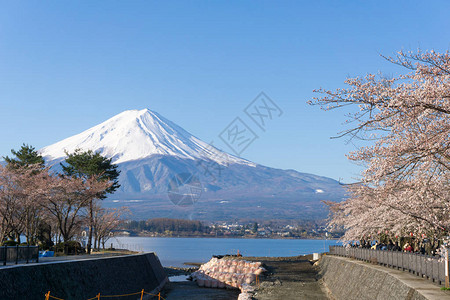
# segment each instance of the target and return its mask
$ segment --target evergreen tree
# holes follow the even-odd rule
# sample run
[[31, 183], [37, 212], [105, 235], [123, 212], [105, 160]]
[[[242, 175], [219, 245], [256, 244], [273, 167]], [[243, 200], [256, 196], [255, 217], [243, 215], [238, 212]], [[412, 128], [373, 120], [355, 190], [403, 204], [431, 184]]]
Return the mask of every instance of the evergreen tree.
[[[85, 151], [78, 149], [73, 153], [66, 153], [67, 157], [65, 161], [65, 164], [61, 163], [63, 171], [66, 176], [72, 176], [80, 178], [89, 178], [92, 176], [98, 176], [99, 180], [103, 180], [112, 182], [111, 186], [98, 195], [98, 199], [105, 199], [107, 194], [114, 193], [120, 186], [118, 179], [120, 172], [117, 165], [112, 164], [112, 160], [107, 158], [96, 152], [95, 153], [91, 150]], [[90, 254], [92, 246], [93, 228], [94, 221], [93, 206], [93, 200], [91, 200], [89, 204], [89, 231], [87, 249], [87, 253]]]
[[91, 150], [85, 151], [78, 149], [73, 153], [66, 153], [67, 157], [65, 161], [66, 164], [61, 163], [64, 174], [68, 176], [74, 176], [80, 178], [89, 178], [93, 175], [99, 176], [99, 180], [110, 180], [113, 184], [98, 198], [102, 199], [106, 198], [106, 195], [114, 193], [120, 186], [118, 179], [120, 172], [117, 165], [112, 164], [112, 160], [107, 158], [96, 152], [95, 153]]
[[23, 167], [27, 167], [31, 165], [37, 165], [43, 168], [45, 163], [43, 158], [33, 146], [24, 143], [18, 151], [11, 149], [11, 153], [16, 157], [9, 157], [7, 156], [3, 158], [7, 163], [8, 167], [15, 168]]

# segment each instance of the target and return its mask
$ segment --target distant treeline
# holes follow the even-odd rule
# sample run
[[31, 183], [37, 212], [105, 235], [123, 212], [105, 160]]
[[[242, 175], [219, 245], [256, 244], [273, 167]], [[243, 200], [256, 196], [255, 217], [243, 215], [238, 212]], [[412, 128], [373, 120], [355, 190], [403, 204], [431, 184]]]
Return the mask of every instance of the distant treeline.
[[188, 233], [201, 233], [206, 231], [208, 227], [202, 224], [202, 222], [198, 221], [180, 219], [160, 218], [151, 219], [140, 221], [128, 221], [123, 224], [122, 228], [126, 230], [138, 232], [146, 231], [151, 232], [161, 233], [170, 232], [179, 233], [183, 232]]

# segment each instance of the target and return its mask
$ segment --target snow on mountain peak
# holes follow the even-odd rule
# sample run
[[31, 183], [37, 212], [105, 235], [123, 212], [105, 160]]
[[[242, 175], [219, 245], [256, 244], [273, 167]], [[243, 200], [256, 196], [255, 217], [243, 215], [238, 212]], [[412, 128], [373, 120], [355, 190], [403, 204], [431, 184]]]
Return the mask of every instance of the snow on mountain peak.
[[248, 161], [223, 152], [197, 138], [177, 125], [158, 114], [148, 109], [141, 110], [127, 110], [83, 132], [41, 149], [40, 153], [49, 161], [60, 159], [66, 156], [65, 152], [73, 153], [76, 149], [99, 151], [103, 155], [113, 159], [113, 163], [118, 163], [145, 158], [154, 155], [167, 155], [190, 159], [209, 159], [221, 164], [234, 163], [250, 165], [256, 165]]

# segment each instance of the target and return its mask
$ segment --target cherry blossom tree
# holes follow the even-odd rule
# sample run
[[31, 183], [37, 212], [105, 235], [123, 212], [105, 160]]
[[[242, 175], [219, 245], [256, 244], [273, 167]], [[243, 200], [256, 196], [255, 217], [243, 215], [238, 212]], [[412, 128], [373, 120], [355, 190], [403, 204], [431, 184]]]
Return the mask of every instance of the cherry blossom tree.
[[92, 200], [98, 197], [98, 194], [102, 192], [112, 184], [107, 181], [99, 181], [96, 176], [86, 179], [63, 176], [48, 176], [46, 199], [41, 203], [54, 219], [63, 238], [64, 242], [71, 240], [83, 224], [87, 224], [87, 209]]
[[28, 166], [11, 168], [0, 166], [0, 241], [3, 242], [8, 237], [18, 237], [21, 233], [26, 235], [28, 244], [35, 244], [40, 220], [55, 224], [65, 242], [73, 238], [82, 226], [86, 225], [87, 206], [102, 193], [111, 186], [112, 182], [104, 180], [100, 181], [96, 175], [86, 178], [80, 178], [53, 174], [49, 168], [44, 168], [40, 165], [26, 165]]
[[370, 74], [362, 78], [350, 78], [344, 82], [350, 87], [333, 91], [321, 89], [315, 91], [322, 95], [313, 99], [310, 104], [319, 105], [325, 110], [344, 108], [348, 111], [347, 129], [340, 133], [338, 137], [346, 137], [350, 140], [362, 140], [368, 143], [348, 155], [349, 159], [365, 167], [359, 182], [348, 186], [349, 198], [340, 204], [332, 204], [331, 226], [341, 225], [347, 229], [344, 240], [357, 240], [366, 235], [386, 231], [396, 236], [408, 232], [417, 235], [427, 234], [437, 238], [449, 232], [450, 228], [450, 138], [450, 53], [422, 52], [400, 52], [394, 57], [385, 57], [389, 61], [404, 68], [409, 72], [394, 78], [388, 78], [378, 75]]
[[0, 239], [3, 241], [7, 235], [16, 237], [25, 234], [28, 244], [34, 244], [37, 229], [42, 213], [42, 208], [39, 204], [39, 191], [41, 190], [42, 176], [45, 172], [40, 165], [27, 165], [29, 166], [11, 168], [7, 167], [0, 167], [0, 214], [1, 222]]
[[17, 212], [20, 208], [20, 200], [23, 196], [23, 192], [15, 185], [15, 182], [17, 175], [16, 173], [0, 165], [0, 234], [0, 241], [3, 242], [8, 236], [11, 237], [12, 235], [16, 236], [16, 234], [20, 235], [21, 231], [19, 221], [17, 217]]
[[130, 211], [125, 208], [109, 209], [101, 207], [101, 206], [98, 200], [93, 202], [93, 208], [94, 224], [93, 228], [94, 238], [94, 248], [99, 249], [101, 243], [104, 250], [106, 241], [110, 238], [113, 231], [119, 227], [122, 216]]

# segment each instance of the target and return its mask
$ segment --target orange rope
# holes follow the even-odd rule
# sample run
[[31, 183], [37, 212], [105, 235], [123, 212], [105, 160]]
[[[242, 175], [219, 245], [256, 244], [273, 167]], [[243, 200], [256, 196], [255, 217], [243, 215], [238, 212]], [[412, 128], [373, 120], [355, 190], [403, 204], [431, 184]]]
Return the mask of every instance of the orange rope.
[[141, 292], [138, 292], [134, 293], [119, 295], [100, 295], [101, 298], [107, 298], [122, 297], [134, 295], [141, 294]]
[[[133, 293], [118, 295], [103, 295], [97, 294], [95, 297], [87, 299], [88, 300], [93, 300], [101, 298], [110, 298], [123, 297], [135, 295], [139, 295], [145, 294], [158, 297], [158, 300], [167, 300], [161, 296], [160, 293], [156, 295], [154, 294], [149, 293], [142, 290], [143, 291]], [[58, 298], [50, 295], [50, 292], [49, 292], [45, 294], [46, 299], [51, 298], [58, 300], [63, 300], [65, 299]]]
[[144, 291], [144, 293], [148, 295], [160, 297], [157, 299], [167, 300], [161, 296], [160, 293], [156, 295], [155, 294], [151, 294], [147, 292]]

